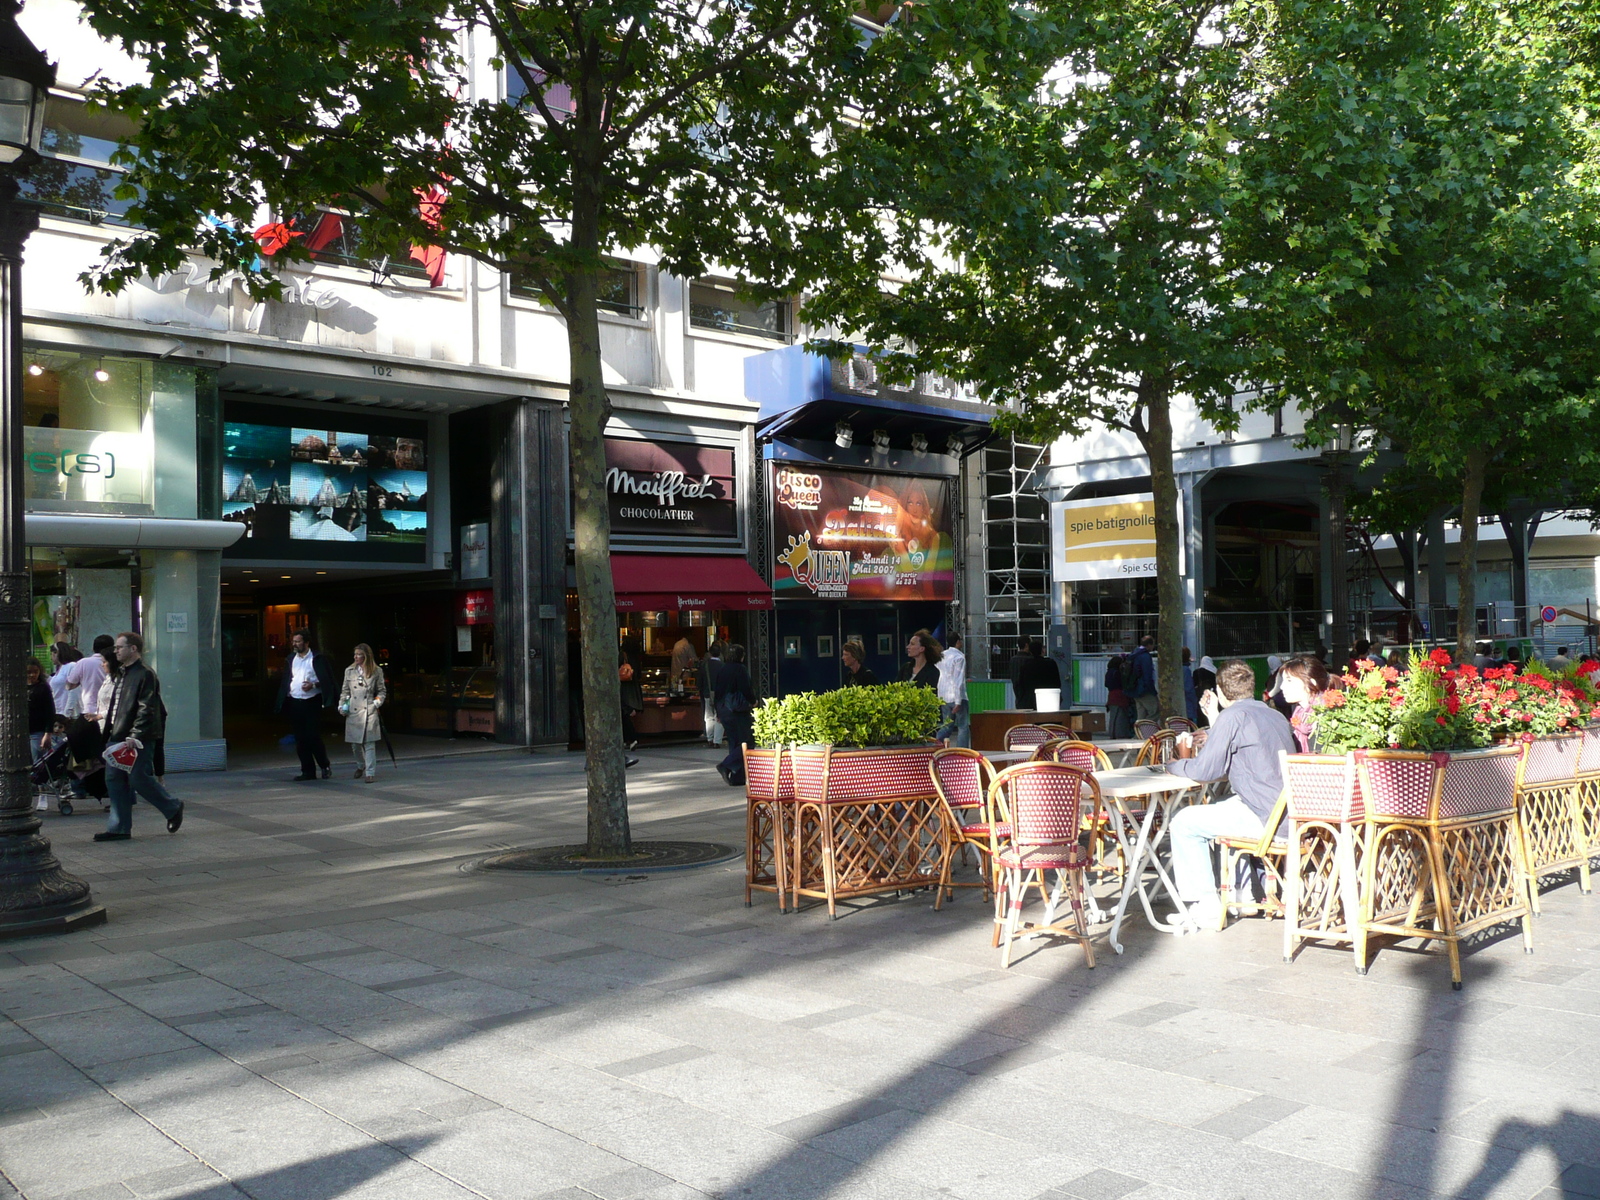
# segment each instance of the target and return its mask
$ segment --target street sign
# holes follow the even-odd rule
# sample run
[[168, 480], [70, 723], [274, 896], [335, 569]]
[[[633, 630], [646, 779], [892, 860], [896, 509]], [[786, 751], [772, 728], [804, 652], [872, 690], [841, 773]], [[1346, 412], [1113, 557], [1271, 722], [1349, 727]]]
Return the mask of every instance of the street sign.
[[1542, 622], [1546, 624], [1551, 624], [1555, 622], [1558, 616], [1557, 609], [1552, 606], [1544, 606], [1541, 610], [1540, 617]]

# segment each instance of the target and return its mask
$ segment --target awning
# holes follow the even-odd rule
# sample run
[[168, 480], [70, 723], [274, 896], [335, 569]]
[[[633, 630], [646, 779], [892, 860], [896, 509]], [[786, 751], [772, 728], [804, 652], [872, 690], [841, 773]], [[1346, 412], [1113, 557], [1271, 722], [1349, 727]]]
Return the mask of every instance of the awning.
[[618, 611], [659, 610], [753, 610], [773, 608], [772, 591], [745, 559], [732, 556], [689, 556], [632, 554], [612, 554], [611, 563]]

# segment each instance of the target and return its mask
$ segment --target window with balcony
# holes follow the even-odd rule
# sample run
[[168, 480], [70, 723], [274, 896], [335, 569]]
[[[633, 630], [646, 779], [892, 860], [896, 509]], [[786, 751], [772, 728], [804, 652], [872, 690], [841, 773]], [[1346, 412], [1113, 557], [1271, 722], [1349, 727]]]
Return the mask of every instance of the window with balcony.
[[756, 302], [741, 298], [735, 283], [712, 280], [693, 281], [690, 290], [690, 325], [695, 328], [714, 330], [787, 342], [792, 337], [792, 304], [785, 300]]
[[295, 212], [284, 221], [289, 228], [304, 235], [302, 244], [314, 262], [355, 267], [385, 275], [428, 278], [427, 266], [410, 256], [381, 255], [371, 249], [364, 237], [359, 218], [347, 212], [321, 208]]
[[40, 148], [42, 160], [20, 179], [22, 197], [37, 202], [45, 213], [93, 224], [127, 224], [126, 213], [140, 198], [136, 195], [119, 198], [115, 193], [125, 182], [125, 168], [110, 162], [119, 144], [131, 137], [135, 129], [132, 120], [104, 108], [92, 108], [81, 98], [52, 93], [48, 98]]

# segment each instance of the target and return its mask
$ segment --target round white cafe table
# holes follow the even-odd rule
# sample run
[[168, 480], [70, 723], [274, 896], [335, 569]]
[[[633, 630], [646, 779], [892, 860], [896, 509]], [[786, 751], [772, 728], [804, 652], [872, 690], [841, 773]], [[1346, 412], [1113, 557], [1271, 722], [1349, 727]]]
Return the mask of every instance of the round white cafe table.
[[[1172, 816], [1177, 809], [1200, 795], [1204, 785], [1171, 773], [1163, 766], [1142, 766], [1093, 773], [1108, 809], [1116, 817], [1110, 823], [1127, 865], [1124, 880], [1113, 917], [1109, 940], [1116, 953], [1124, 953], [1119, 934], [1129, 901], [1136, 891], [1151, 927], [1166, 932], [1175, 932], [1171, 926], [1157, 919], [1152, 903], [1163, 890], [1174, 906], [1181, 927], [1186, 930], [1194, 927], [1159, 851], [1169, 836]], [[1134, 844], [1129, 845], [1128, 826], [1137, 822], [1139, 831]], [[1154, 869], [1154, 881], [1145, 882], [1146, 868]], [[1160, 828], [1154, 828], [1157, 812], [1161, 815]], [[1136, 804], [1143, 801], [1142, 822]]]

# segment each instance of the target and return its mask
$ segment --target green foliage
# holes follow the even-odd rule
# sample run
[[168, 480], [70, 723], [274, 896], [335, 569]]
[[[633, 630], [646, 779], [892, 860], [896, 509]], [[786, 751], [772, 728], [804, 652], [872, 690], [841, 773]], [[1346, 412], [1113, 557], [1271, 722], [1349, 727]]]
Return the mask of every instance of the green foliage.
[[933, 737], [940, 723], [940, 703], [934, 690], [906, 682], [869, 687], [848, 687], [825, 693], [806, 692], [769, 700], [753, 714], [756, 743], [764, 748], [784, 744], [830, 744], [843, 747], [882, 746], [924, 742]]

